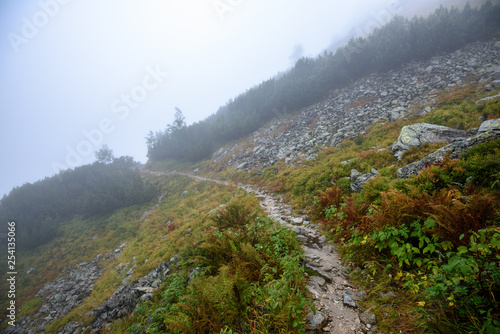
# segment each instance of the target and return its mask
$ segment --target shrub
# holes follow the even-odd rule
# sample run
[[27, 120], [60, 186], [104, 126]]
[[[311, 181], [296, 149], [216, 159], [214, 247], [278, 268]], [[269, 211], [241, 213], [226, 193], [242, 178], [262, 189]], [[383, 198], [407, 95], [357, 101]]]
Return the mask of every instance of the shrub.
[[247, 203], [237, 200], [232, 200], [229, 204], [222, 208], [218, 210], [215, 214], [211, 216], [211, 219], [217, 228], [221, 229], [226, 229], [231, 228], [238, 229], [243, 227], [248, 224], [256, 218], [256, 214], [254, 209]]
[[500, 329], [500, 309], [498, 301], [500, 297], [500, 269], [498, 263], [498, 259], [500, 255], [500, 234], [498, 229], [483, 229], [473, 233], [467, 245], [458, 247], [457, 251], [446, 253], [446, 260], [443, 265], [432, 267], [432, 274], [423, 286], [426, 299], [432, 303], [439, 311], [430, 322], [435, 327], [441, 327], [440, 323], [444, 322], [449, 330], [460, 332], [497, 333]]
[[167, 328], [190, 332], [199, 332], [203, 331], [218, 332], [224, 329], [231, 329], [240, 332], [258, 331], [263, 332], [299, 332], [304, 318], [303, 312], [308, 303], [303, 293], [304, 285], [304, 270], [301, 264], [303, 259], [302, 252], [293, 232], [273, 221], [258, 219], [244, 227], [236, 233], [231, 229], [220, 231], [212, 226], [207, 242], [197, 246], [195, 261], [205, 275], [195, 279], [188, 286], [186, 295], [180, 298], [177, 312], [171, 314], [166, 317]]
[[363, 187], [361, 192], [362, 200], [367, 203], [371, 203], [373, 205], [381, 205], [381, 193], [389, 191], [390, 187], [391, 178], [383, 176], [379, 176], [375, 178], [368, 181]]

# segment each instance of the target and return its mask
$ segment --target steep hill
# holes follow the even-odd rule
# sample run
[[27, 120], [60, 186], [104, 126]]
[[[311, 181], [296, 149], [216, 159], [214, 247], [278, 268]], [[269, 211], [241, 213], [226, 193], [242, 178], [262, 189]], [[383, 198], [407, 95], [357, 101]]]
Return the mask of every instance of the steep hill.
[[[369, 127], [412, 117], [418, 115], [426, 115], [436, 108], [436, 99], [438, 92], [451, 91], [463, 85], [488, 83], [499, 75], [498, 58], [498, 44], [492, 41], [472, 44], [449, 55], [434, 57], [424, 62], [413, 62], [404, 66], [400, 69], [372, 75], [356, 81], [342, 89], [336, 90], [325, 99], [304, 109], [292, 116], [278, 111], [277, 118], [249, 137], [249, 147], [234, 145], [222, 148], [214, 154], [213, 159], [218, 160], [225, 159], [229, 165], [242, 169], [262, 168], [270, 166], [283, 158], [289, 163], [298, 160], [312, 160], [316, 152], [327, 147], [336, 147], [346, 139], [354, 140], [359, 136], [365, 135]], [[463, 121], [458, 120], [454, 127], [464, 128]]]

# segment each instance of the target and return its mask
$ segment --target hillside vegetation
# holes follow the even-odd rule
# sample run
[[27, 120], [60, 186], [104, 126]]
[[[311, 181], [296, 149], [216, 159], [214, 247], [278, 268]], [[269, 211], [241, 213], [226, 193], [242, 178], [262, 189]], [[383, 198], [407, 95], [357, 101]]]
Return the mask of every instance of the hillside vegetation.
[[[110, 156], [108, 161], [96, 161], [95, 163], [60, 172], [58, 175], [38, 181], [32, 184], [28, 183], [14, 189], [1, 200], [0, 221], [16, 221], [18, 234], [17, 247], [21, 249], [32, 249], [44, 244], [57, 236], [58, 227], [68, 220], [77, 215], [88, 217], [110, 214], [120, 208], [149, 201], [154, 197], [157, 192], [152, 183], [145, 182], [134, 168], [136, 164], [131, 157], [114, 158]], [[6, 225], [1, 228], [6, 230]]]
[[[22, 297], [17, 300], [23, 306], [19, 317], [26, 316], [41, 322], [49, 333], [54, 333], [63, 327], [76, 321], [85, 326], [92, 326], [94, 320], [91, 312], [104, 302], [119, 288], [147, 274], [164, 261], [170, 259], [169, 275], [151, 298], [138, 305], [132, 317], [117, 320], [108, 330], [114, 332], [148, 333], [209, 331], [216, 332], [231, 328], [246, 332], [253, 330], [264, 332], [293, 332], [303, 327], [305, 307], [309, 304], [305, 291], [302, 252], [293, 232], [266, 218], [260, 209], [255, 197], [234, 186], [219, 185], [209, 181], [198, 181], [186, 176], [154, 174], [143, 176], [158, 183], [163, 195], [158, 203], [150, 208], [136, 206], [119, 210], [108, 216], [96, 218], [77, 218], [60, 227], [58, 237], [36, 250], [19, 254], [18, 271], [25, 272], [32, 267], [33, 273], [21, 275], [17, 286]], [[95, 258], [102, 271], [90, 295], [81, 295], [83, 303], [54, 321], [44, 322], [45, 295], [35, 295], [45, 283], [58, 277], [64, 270], [82, 261], [90, 261]], [[56, 310], [65, 303], [53, 305]], [[38, 328], [28, 322], [24, 326]], [[49, 295], [61, 292], [48, 290]]]

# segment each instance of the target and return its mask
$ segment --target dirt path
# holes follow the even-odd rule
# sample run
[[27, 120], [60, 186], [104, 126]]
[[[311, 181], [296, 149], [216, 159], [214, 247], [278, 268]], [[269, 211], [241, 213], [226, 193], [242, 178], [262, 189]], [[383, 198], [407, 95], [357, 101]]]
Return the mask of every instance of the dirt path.
[[[255, 194], [268, 215], [284, 225], [289, 227], [295, 231], [305, 253], [307, 267], [317, 272], [318, 276], [309, 277], [307, 288], [314, 298], [314, 303], [317, 311], [315, 315], [309, 313], [307, 329], [315, 329], [325, 333], [344, 334], [367, 333], [377, 333], [375, 325], [375, 316], [366, 311], [360, 309], [357, 301], [365, 299], [365, 293], [359, 290], [348, 281], [349, 275], [345, 273], [346, 268], [342, 264], [339, 255], [320, 233], [315, 225], [307, 221], [304, 216], [294, 215], [290, 206], [271, 193], [261, 189], [255, 189], [248, 185], [238, 184], [238, 186], [247, 192]], [[228, 182], [207, 178], [193, 174], [177, 172], [150, 172], [159, 175], [182, 175], [205, 181], [228, 185]]]

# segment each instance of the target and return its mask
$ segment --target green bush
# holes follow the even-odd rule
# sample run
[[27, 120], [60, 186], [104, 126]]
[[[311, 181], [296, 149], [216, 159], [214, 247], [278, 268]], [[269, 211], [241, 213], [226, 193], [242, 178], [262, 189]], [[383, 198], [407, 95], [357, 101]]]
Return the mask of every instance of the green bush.
[[[140, 333], [139, 328], [151, 333], [171, 332], [176, 333], [196, 333], [207, 332], [214, 333], [249, 332], [276, 333], [280, 332], [293, 333], [304, 333], [305, 311], [311, 305], [305, 294], [305, 287], [302, 249], [296, 240], [294, 232], [269, 219], [255, 219], [249, 222], [243, 213], [247, 212], [243, 206], [231, 203], [226, 209], [218, 212], [213, 220], [218, 226], [210, 226], [203, 239], [196, 243], [189, 259], [182, 261], [189, 268], [197, 267], [199, 274], [189, 279], [183, 272], [190, 272], [186, 269], [181, 272], [172, 274], [159, 290], [153, 302], [144, 302], [136, 310], [135, 324], [128, 327], [131, 333]], [[229, 222], [234, 223], [229, 228]]]

